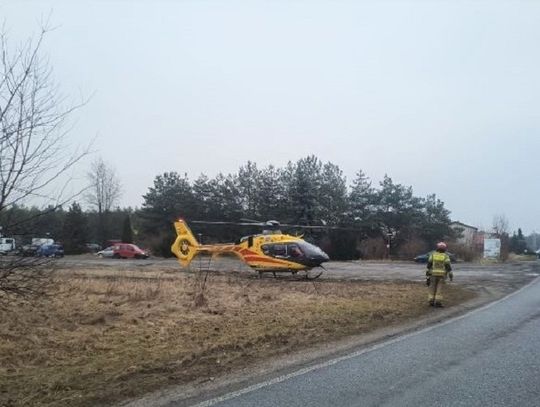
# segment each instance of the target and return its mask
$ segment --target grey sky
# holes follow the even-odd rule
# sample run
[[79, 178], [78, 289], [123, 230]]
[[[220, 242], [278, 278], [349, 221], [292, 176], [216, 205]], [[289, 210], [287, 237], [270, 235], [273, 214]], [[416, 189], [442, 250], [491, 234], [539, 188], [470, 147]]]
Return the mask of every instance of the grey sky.
[[45, 46], [59, 82], [67, 95], [96, 94], [79, 114], [78, 123], [71, 136], [77, 144], [98, 136], [97, 147], [103, 158], [116, 166], [124, 187], [123, 205], [138, 205], [156, 175], [169, 170], [188, 173], [192, 180], [202, 173], [234, 172], [247, 160], [280, 166], [309, 154], [341, 166], [350, 182], [360, 168], [377, 183], [387, 173], [397, 182], [413, 186], [416, 195], [437, 194], [452, 212], [453, 219], [489, 228], [494, 214], [506, 214], [513, 228], [540, 231], [538, 156], [540, 152], [540, 2], [375, 1], [371, 2], [255, 1], [0, 1], [0, 12], [13, 38], [21, 39], [37, 30], [37, 21], [52, 10], [52, 23], [60, 27], [51, 34]]

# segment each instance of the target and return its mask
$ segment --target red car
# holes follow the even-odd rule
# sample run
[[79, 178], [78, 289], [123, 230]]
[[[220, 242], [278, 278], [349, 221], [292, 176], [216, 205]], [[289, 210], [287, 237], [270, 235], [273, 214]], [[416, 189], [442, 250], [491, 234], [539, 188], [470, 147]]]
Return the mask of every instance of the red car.
[[131, 258], [142, 259], [146, 259], [150, 256], [146, 252], [139, 248], [137, 245], [125, 243], [119, 243], [112, 246], [113, 252], [113, 258]]

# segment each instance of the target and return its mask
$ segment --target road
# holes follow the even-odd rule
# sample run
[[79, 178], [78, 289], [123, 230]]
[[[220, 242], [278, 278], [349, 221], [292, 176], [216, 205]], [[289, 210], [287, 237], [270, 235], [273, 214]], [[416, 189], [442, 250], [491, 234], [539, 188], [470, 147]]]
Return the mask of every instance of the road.
[[[191, 400], [188, 404], [199, 407], [218, 406], [222, 407], [265, 406], [490, 406], [539, 406], [540, 399], [540, 280], [536, 279], [533, 283], [503, 299], [469, 313], [419, 331], [389, 340], [364, 349], [259, 382], [209, 400]], [[169, 403], [170, 407], [187, 405], [185, 401]]]

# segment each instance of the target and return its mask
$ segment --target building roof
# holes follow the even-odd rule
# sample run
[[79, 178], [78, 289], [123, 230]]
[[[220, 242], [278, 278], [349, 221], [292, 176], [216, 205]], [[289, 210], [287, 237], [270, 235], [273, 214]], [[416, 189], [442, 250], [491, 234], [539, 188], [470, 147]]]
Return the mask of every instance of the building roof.
[[468, 225], [458, 221], [454, 221], [450, 223], [450, 226], [456, 226], [465, 228], [474, 229], [476, 232], [479, 229], [473, 226]]

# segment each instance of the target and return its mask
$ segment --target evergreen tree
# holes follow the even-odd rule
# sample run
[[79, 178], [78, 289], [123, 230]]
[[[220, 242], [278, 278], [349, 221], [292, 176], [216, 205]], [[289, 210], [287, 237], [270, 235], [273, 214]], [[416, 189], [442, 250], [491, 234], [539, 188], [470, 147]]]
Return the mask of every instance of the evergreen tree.
[[201, 220], [209, 220], [210, 213], [212, 212], [212, 208], [211, 210], [213, 196], [214, 194], [212, 190], [213, 187], [210, 183], [209, 179], [206, 175], [202, 174], [194, 181], [192, 189], [193, 193], [193, 199], [196, 203], [194, 217]]
[[421, 231], [422, 214], [422, 201], [413, 195], [412, 187], [407, 187], [393, 182], [391, 178], [386, 175], [380, 185], [381, 187], [376, 196], [376, 218], [379, 224], [381, 233], [384, 238], [392, 240], [394, 245], [399, 245], [405, 241], [417, 235]]
[[290, 178], [288, 189], [291, 210], [294, 222], [308, 225], [321, 224], [322, 206], [321, 208], [320, 197], [322, 163], [316, 156], [312, 155], [301, 159], [294, 165], [289, 164]]
[[256, 201], [257, 213], [257, 219], [264, 220], [285, 220], [289, 219], [287, 211], [288, 203], [288, 198], [286, 192], [287, 186], [283, 170], [271, 165], [261, 171], [259, 175], [258, 181]]
[[258, 206], [260, 203], [258, 200], [258, 190], [261, 182], [260, 178], [262, 173], [258, 169], [255, 163], [249, 161], [243, 166], [239, 168], [237, 180], [238, 180], [237, 188], [244, 218], [256, 218], [260, 217], [260, 212]]
[[348, 204], [347, 187], [347, 183], [342, 171], [337, 165], [329, 162], [323, 165], [320, 181], [320, 185], [318, 193], [318, 205], [321, 218], [327, 225], [340, 225], [344, 220], [347, 214]]
[[176, 172], [167, 172], [155, 178], [153, 187], [150, 187], [148, 193], [143, 196], [144, 201], [140, 211], [141, 223], [144, 232], [150, 234], [157, 234], [166, 229], [172, 229], [172, 222], [176, 219], [180, 217], [191, 219], [196, 212], [195, 209], [196, 204], [194, 198], [192, 189], [186, 174], [182, 177]]
[[63, 221], [65, 213], [62, 207], [57, 207], [51, 205], [43, 209], [32, 208], [34, 209], [32, 211], [40, 215], [32, 219], [30, 219], [26, 226], [27, 228], [27, 234], [31, 234], [34, 237], [47, 237], [59, 241], [63, 241]]
[[85, 245], [88, 237], [87, 230], [88, 232], [87, 219], [80, 206], [78, 203], [74, 202], [70, 207], [68, 211], [65, 215], [63, 226], [63, 240], [64, 250], [66, 254], [79, 254], [85, 252]]
[[139, 212], [141, 229], [147, 239], [151, 239], [150, 245], [157, 254], [168, 257], [171, 257], [170, 246], [176, 236], [173, 227], [174, 220], [180, 218], [192, 219], [197, 212], [192, 188], [188, 180], [187, 175], [181, 176], [175, 172], [169, 172], [158, 176], [155, 178], [153, 187], [149, 188], [148, 193], [143, 196], [144, 201], [141, 209]]
[[522, 254], [527, 250], [527, 242], [524, 235], [523, 234], [521, 228], [518, 228], [518, 231], [516, 235], [515, 231], [509, 241], [509, 251], [514, 253], [517, 254]]
[[433, 194], [427, 196], [422, 202], [423, 210], [422, 208], [421, 226], [419, 234], [428, 245], [433, 245], [438, 241], [452, 239], [456, 237], [456, 232], [450, 226], [450, 211], [444, 207], [444, 203]]
[[362, 170], [358, 171], [354, 180], [348, 197], [349, 209], [349, 222], [355, 227], [360, 229], [362, 237], [374, 235], [378, 235], [378, 225], [375, 219], [376, 209], [375, 204], [377, 200], [377, 193], [370, 180]]
[[131, 224], [131, 219], [129, 214], [127, 214], [124, 219], [123, 225], [122, 236], [121, 240], [125, 243], [133, 243], [133, 232]]

